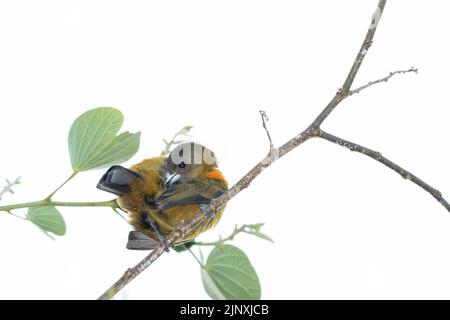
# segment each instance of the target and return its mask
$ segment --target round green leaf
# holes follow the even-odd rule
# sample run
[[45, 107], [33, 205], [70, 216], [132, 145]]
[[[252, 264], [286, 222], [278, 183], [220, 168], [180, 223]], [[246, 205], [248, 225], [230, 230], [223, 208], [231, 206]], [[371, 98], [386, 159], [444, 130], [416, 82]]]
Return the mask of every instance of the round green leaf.
[[254, 269], [245, 253], [237, 247], [230, 245], [224, 245], [221, 247], [215, 247], [211, 252], [208, 257], [206, 264], [202, 269], [202, 279], [205, 290], [212, 299], [228, 299], [239, 300], [250, 299], [255, 300], [261, 298], [261, 290], [258, 277]]
[[63, 236], [66, 232], [66, 226], [63, 218], [59, 211], [54, 207], [48, 206], [43, 207], [35, 207], [29, 208], [26, 218], [46, 232], [51, 232], [57, 235]]
[[132, 134], [128, 132], [117, 135], [123, 123], [123, 115], [119, 110], [109, 107], [100, 107], [88, 111], [79, 116], [73, 123], [69, 133], [69, 149], [72, 167], [75, 172], [101, 168], [120, 163], [129, 159], [138, 151], [140, 138], [140, 133], [136, 133]]
[[118, 164], [124, 162], [128, 160], [138, 151], [140, 143], [140, 132], [134, 134], [127, 132], [122, 133], [114, 138], [110, 143], [103, 148], [103, 151], [98, 157], [94, 158], [89, 162], [85, 164], [85, 168], [91, 169], [104, 167], [108, 167], [114, 164]]

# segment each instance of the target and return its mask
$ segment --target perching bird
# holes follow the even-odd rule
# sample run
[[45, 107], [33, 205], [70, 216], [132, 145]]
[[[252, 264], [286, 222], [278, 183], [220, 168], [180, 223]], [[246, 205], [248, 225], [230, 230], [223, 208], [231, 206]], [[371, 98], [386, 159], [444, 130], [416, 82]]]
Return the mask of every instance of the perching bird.
[[[136, 232], [130, 232], [128, 245], [128, 249], [153, 249], [159, 242], [167, 246], [164, 240], [181, 222], [188, 222], [204, 207], [227, 190], [228, 185], [223, 175], [218, 169], [217, 161], [213, 153], [202, 145], [191, 142], [178, 145], [167, 158], [160, 156], [144, 160], [128, 169], [118, 166], [113, 166], [106, 172], [98, 183], [97, 188], [118, 195], [117, 204], [129, 214], [131, 224]], [[186, 236], [176, 243], [180, 244], [191, 240], [218, 223], [225, 208], [221, 207], [211, 219], [207, 220]]]

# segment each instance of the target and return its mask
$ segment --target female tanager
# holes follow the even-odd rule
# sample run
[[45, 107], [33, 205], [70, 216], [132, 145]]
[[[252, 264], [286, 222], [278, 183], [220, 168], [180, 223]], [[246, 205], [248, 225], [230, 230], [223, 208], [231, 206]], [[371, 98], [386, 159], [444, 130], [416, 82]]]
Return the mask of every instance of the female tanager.
[[[128, 169], [115, 165], [106, 172], [98, 183], [97, 188], [118, 195], [117, 203], [124, 210], [128, 212], [131, 224], [136, 232], [130, 232], [128, 245], [128, 249], [152, 249], [159, 243], [166, 245], [164, 238], [179, 225], [184, 222], [188, 222], [205, 206], [213, 199], [218, 197], [227, 190], [228, 185], [223, 175], [217, 168], [218, 164], [213, 152], [200, 144], [189, 142], [177, 146], [167, 157], [162, 156], [146, 159]], [[180, 244], [192, 240], [201, 233], [217, 224], [221, 217], [225, 207], [217, 211], [215, 215], [176, 243]]]

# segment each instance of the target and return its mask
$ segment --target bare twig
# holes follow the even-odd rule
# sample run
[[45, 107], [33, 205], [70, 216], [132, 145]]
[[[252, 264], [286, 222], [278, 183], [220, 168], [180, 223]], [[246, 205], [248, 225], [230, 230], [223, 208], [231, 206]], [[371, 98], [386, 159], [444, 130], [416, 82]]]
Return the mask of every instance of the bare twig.
[[328, 116], [340, 102], [348, 96], [351, 86], [367, 53], [369, 49], [372, 44], [373, 38], [377, 28], [377, 26], [383, 12], [387, 0], [380, 0], [374, 13], [372, 17], [371, 23], [367, 32], [365, 38], [361, 47], [342, 87], [338, 91], [330, 102], [313, 122], [308, 129], [313, 130], [319, 127]]
[[328, 133], [321, 130], [319, 133], [318, 137], [337, 144], [338, 145], [346, 148], [352, 151], [355, 151], [365, 155], [379, 162], [401, 175], [404, 179], [409, 180], [417, 185], [426, 191], [430, 194], [450, 212], [450, 205], [443, 197], [440, 191], [434, 188], [410, 172], [404, 169], [390, 160], [384, 157], [381, 153], [357, 144], [338, 137]]
[[265, 130], [270, 143], [270, 149], [272, 150], [274, 147], [274, 145], [272, 141], [271, 136], [266, 124], [269, 120], [269, 118], [266, 112], [262, 110], [260, 110], [260, 114], [262, 119], [262, 123], [263, 127]]
[[[313, 122], [303, 131], [280, 147], [276, 148], [271, 145], [271, 149], [269, 153], [231, 188], [219, 197], [213, 200], [205, 210], [199, 212], [192, 220], [177, 227], [166, 239], [167, 244], [171, 246], [179, 239], [185, 236], [206, 220], [207, 218], [204, 212], [215, 212], [227, 202], [243, 190], [248, 187], [251, 182], [269, 166], [279, 158], [283, 156], [298, 146], [311, 138], [318, 137], [335, 142], [341, 141], [343, 146], [352, 147], [357, 151], [367, 155], [379, 161], [400, 174], [404, 177], [408, 178], [431, 194], [442, 204], [449, 210], [447, 201], [443, 200], [441, 193], [418, 178], [384, 157], [379, 153], [330, 135], [321, 130], [320, 126], [323, 122], [340, 102], [351, 94], [350, 88], [353, 82], [365, 56], [372, 43], [373, 38], [379, 21], [387, 0], [380, 0], [374, 13], [367, 34], [345, 81], [343, 86]], [[125, 286], [149, 266], [165, 252], [164, 246], [160, 245], [155, 249], [133, 268], [127, 270], [122, 277], [107, 290], [99, 299], [110, 299]], [[263, 121], [263, 126], [268, 134], [265, 122], [264, 114], [261, 114]], [[364, 89], [360, 87], [360, 91]]]
[[407, 70], [400, 70], [398, 71], [390, 72], [388, 76], [385, 77], [374, 81], [369, 82], [366, 84], [356, 89], [350, 90], [348, 96], [350, 96], [356, 93], [358, 93], [367, 88], [371, 86], [382, 82], [386, 82], [395, 75], [398, 74], [403, 74], [412, 72], [417, 73], [418, 73], [418, 69], [414, 67], [411, 68]]

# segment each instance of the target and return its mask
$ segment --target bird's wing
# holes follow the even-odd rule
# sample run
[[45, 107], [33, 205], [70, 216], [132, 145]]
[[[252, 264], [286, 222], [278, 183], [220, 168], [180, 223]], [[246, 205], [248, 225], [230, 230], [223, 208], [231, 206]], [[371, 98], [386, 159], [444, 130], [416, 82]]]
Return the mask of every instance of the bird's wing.
[[192, 180], [182, 181], [171, 186], [158, 196], [155, 201], [158, 209], [162, 210], [178, 206], [193, 204], [208, 204], [213, 199], [219, 196], [227, 190], [227, 186], [223, 181], [212, 179], [196, 179]]
[[159, 242], [154, 240], [147, 236], [139, 232], [135, 231], [130, 231], [128, 241], [126, 247], [127, 249], [132, 250], [152, 250], [158, 246]]

